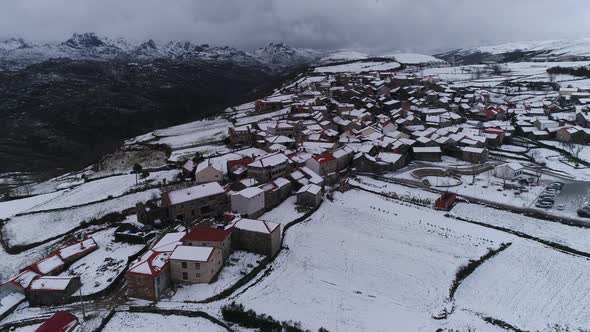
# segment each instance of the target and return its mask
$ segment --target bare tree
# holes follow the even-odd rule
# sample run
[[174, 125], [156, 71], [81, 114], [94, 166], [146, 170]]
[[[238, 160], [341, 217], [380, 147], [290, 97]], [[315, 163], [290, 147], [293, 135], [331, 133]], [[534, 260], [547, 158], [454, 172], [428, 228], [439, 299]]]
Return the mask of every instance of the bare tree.
[[577, 144], [570, 142], [562, 142], [560, 145], [563, 149], [570, 153], [571, 155], [577, 159], [579, 159], [579, 154], [583, 151], [584, 147], [583, 145]]
[[476, 79], [474, 80], [481, 79], [483, 76], [484, 72], [483, 68], [479, 67], [473, 67], [472, 74], [472, 79]]

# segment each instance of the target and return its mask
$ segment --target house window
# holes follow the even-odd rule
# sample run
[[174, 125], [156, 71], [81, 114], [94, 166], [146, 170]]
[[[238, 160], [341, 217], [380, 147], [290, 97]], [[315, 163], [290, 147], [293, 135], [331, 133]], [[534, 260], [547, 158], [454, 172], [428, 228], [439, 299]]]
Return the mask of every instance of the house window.
[[200, 270], [200, 263], [195, 263], [195, 269]]
[[187, 272], [183, 272], [182, 276], [183, 280], [188, 280], [188, 273]]
[[200, 278], [201, 277], [200, 273], [196, 273], [196, 278]]
[[187, 267], [187, 263], [186, 262], [182, 262], [181, 265], [183, 269], [186, 269]]

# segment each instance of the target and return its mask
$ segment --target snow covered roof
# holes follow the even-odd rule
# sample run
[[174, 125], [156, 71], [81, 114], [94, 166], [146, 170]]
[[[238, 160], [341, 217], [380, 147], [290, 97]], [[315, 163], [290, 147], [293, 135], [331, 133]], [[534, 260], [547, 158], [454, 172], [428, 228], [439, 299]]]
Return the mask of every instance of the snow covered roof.
[[263, 190], [257, 187], [248, 187], [238, 192], [233, 194], [234, 195], [239, 195], [246, 198], [251, 198], [256, 196], [264, 192]]
[[39, 274], [29, 269], [26, 269], [16, 276], [12, 278], [9, 282], [23, 289], [24, 289], [28, 288], [30, 284], [34, 279], [35, 278], [39, 276]]
[[153, 247], [153, 251], [161, 253], [168, 252], [172, 252], [177, 246], [182, 244], [181, 240], [186, 234], [185, 230], [180, 232], [173, 232], [165, 234]]
[[127, 273], [149, 275], [153, 277], [158, 275], [167, 263], [171, 252], [158, 252], [153, 250], [149, 250], [131, 265]]
[[267, 234], [271, 233], [280, 226], [280, 224], [266, 221], [249, 219], [243, 218], [238, 218], [234, 223], [234, 227], [238, 229]]
[[275, 166], [288, 162], [288, 159], [284, 154], [280, 153], [272, 153], [274, 154], [269, 154], [259, 158], [252, 163], [249, 164], [248, 167], [262, 168]]
[[34, 271], [42, 275], [49, 274], [59, 269], [64, 265], [64, 261], [56, 254], [53, 254], [37, 262], [30, 265], [29, 268]]
[[64, 290], [68, 287], [72, 280], [77, 277], [53, 276], [42, 276], [32, 281], [30, 286], [30, 290]]
[[436, 146], [438, 147], [413, 147], [414, 154], [415, 153], [441, 153], [441, 151], [440, 147]]
[[321, 192], [321, 187], [318, 186], [314, 184], [309, 184], [307, 185], [302, 187], [297, 193], [297, 194], [306, 193], [310, 193], [316, 195]]
[[176, 190], [166, 193], [168, 203], [172, 205], [194, 200], [210, 196], [224, 193], [226, 191], [216, 182], [211, 182], [183, 189]]
[[98, 247], [96, 243], [93, 238], [88, 238], [88, 239], [78, 242], [57, 250], [58, 254], [63, 260], [81, 253], [88, 252], [94, 250]]
[[178, 246], [174, 251], [170, 257], [171, 260], [193, 261], [202, 262], [208, 262], [213, 252], [217, 248], [209, 247], [185, 246]]
[[460, 149], [464, 152], [480, 154], [484, 152], [485, 149], [484, 148], [468, 147], [464, 147]]

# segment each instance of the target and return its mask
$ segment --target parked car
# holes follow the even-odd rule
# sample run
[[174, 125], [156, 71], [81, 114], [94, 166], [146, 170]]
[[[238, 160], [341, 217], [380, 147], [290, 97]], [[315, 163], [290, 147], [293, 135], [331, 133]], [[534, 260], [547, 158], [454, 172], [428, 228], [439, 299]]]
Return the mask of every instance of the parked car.
[[537, 207], [547, 209], [552, 207], [553, 205], [552, 203], [544, 202], [538, 202], [534, 205]]
[[552, 183], [548, 186], [559, 190], [561, 190], [562, 189], [564, 184], [559, 182], [556, 182]]
[[564, 210], [564, 208], [565, 208], [563, 204], [560, 204], [557, 206], [557, 210]]
[[588, 218], [590, 218], [590, 208], [589, 206], [585, 206], [577, 210], [577, 212], [578, 216]]

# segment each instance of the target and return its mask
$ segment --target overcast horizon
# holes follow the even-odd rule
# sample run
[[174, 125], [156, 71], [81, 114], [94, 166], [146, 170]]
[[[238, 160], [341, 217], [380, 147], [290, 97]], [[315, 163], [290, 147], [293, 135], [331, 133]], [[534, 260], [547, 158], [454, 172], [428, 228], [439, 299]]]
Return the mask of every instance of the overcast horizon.
[[391, 51], [434, 53], [457, 48], [536, 40], [561, 39], [579, 39], [590, 35], [590, 3], [580, 0], [565, 0], [556, 5], [555, 1], [537, 0], [509, 1], [423, 0], [418, 3], [410, 0], [375, 0], [371, 1], [351, 0], [301, 0], [296, 2], [284, 0], [227, 0], [223, 1], [181, 0], [165, 2], [153, 0], [100, 1], [84, 0], [73, 2], [62, 0], [7, 0], [0, 6], [0, 38], [20, 37], [31, 40], [56, 42], [66, 40], [74, 33], [93, 32], [111, 37], [121, 37], [137, 40], [153, 39], [159, 42], [171, 40], [184, 40], [215, 45], [225, 45], [248, 50], [262, 47], [271, 42], [284, 42], [295, 47], [322, 49], [354, 49], [375, 53]]

